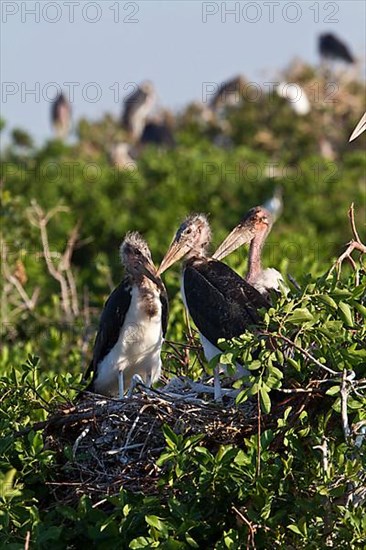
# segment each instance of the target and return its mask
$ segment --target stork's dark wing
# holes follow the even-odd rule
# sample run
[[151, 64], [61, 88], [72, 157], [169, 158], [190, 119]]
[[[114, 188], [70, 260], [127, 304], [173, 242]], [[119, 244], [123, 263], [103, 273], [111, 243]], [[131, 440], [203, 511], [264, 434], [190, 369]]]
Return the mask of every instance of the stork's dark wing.
[[220, 338], [229, 339], [241, 335], [251, 325], [259, 324], [260, 318], [257, 312], [259, 308], [269, 308], [269, 303], [259, 292], [224, 263], [214, 260], [200, 264], [188, 265], [184, 271], [184, 288], [185, 296], [190, 315], [199, 330], [208, 340], [215, 345]]
[[336, 59], [341, 59], [349, 63], [353, 63], [354, 59], [348, 47], [340, 40], [332, 34], [326, 34], [320, 36], [319, 41], [319, 50], [321, 54], [325, 57]]
[[161, 318], [162, 326], [162, 330], [163, 336], [164, 338], [167, 330], [168, 323], [169, 309], [169, 305], [168, 296], [164, 285], [162, 283], [162, 287], [160, 290], [160, 298], [162, 309], [162, 320]]
[[141, 143], [146, 144], [150, 144], [163, 145], [169, 147], [175, 147], [175, 140], [172, 131], [166, 123], [159, 124], [152, 122], [146, 124], [141, 137]]
[[96, 369], [99, 362], [106, 356], [116, 343], [120, 333], [120, 329], [124, 322], [125, 317], [131, 302], [131, 285], [126, 277], [113, 291], [105, 303], [101, 316], [98, 330], [94, 346], [93, 357], [84, 377], [88, 378], [93, 370], [95, 376]]

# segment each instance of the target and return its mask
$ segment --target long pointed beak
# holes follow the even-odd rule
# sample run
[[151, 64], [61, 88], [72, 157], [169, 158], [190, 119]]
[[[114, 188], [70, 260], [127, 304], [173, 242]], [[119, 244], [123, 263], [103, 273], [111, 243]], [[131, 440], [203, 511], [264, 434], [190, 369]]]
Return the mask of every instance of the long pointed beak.
[[190, 250], [187, 246], [174, 240], [170, 246], [159, 267], [157, 271], [157, 275], [159, 276], [165, 271], [172, 265], [183, 257]]
[[366, 130], [366, 111], [355, 128], [349, 139], [349, 142], [353, 141], [355, 139], [360, 135]]
[[251, 241], [254, 235], [254, 229], [251, 227], [246, 227], [240, 224], [232, 230], [232, 231], [221, 244], [215, 252], [212, 257], [213, 259], [220, 260], [224, 258], [242, 245], [247, 243]]
[[157, 271], [155, 265], [149, 262], [144, 265], [141, 266], [141, 273], [148, 278], [153, 282], [159, 287], [160, 287], [162, 283], [160, 277], [157, 276]]

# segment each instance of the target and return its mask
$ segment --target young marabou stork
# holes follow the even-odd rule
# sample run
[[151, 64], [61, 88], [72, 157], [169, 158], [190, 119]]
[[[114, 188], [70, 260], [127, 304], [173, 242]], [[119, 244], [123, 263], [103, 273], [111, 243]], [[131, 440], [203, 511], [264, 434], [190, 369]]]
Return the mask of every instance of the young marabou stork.
[[[262, 206], [258, 206], [251, 209], [244, 218], [231, 232], [226, 238], [213, 255], [214, 259], [218, 260], [222, 259], [242, 245], [250, 242], [250, 246], [248, 264], [248, 271], [246, 275], [245, 280], [257, 290], [262, 295], [268, 297], [270, 290], [280, 291], [284, 284], [282, 276], [276, 269], [271, 268], [263, 269], [261, 261], [262, 250], [266, 239], [272, 227], [273, 221], [272, 214]], [[248, 240], [248, 235], [251, 236]]]
[[[207, 248], [211, 240], [211, 230], [206, 217], [202, 214], [195, 214], [188, 217], [180, 226], [158, 270], [159, 275], [180, 259], [185, 257], [181, 286], [181, 290], [183, 301], [198, 330], [207, 362], [221, 353], [218, 343], [219, 339], [231, 339], [244, 333], [247, 328], [258, 324], [260, 320], [258, 309], [263, 307], [268, 308], [268, 302], [262, 297], [260, 293], [226, 265], [208, 256]], [[221, 389], [219, 381], [220, 364], [215, 367], [215, 400], [221, 399]], [[249, 373], [241, 365], [237, 365], [237, 376], [242, 376]], [[248, 229], [248, 242], [252, 234]]]
[[109, 297], [104, 305], [94, 346], [93, 357], [86, 375], [93, 371], [93, 378], [86, 390], [105, 395], [114, 396], [118, 395], [122, 400], [125, 390], [130, 386], [131, 381], [141, 378], [145, 384], [150, 385], [158, 380], [161, 372], [161, 346], [166, 332], [168, 315], [168, 303], [166, 290], [153, 264], [150, 251], [144, 239], [136, 232], [130, 232], [126, 236], [120, 248], [121, 259], [125, 269], [125, 277]]

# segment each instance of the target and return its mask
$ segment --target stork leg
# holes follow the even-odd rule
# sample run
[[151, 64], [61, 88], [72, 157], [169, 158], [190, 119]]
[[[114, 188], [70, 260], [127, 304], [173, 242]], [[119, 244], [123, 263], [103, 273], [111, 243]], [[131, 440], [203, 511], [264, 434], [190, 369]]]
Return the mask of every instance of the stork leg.
[[124, 398], [124, 381], [123, 370], [119, 370], [118, 376], [119, 394], [119, 398], [122, 399]]
[[219, 376], [220, 374], [220, 363], [217, 363], [214, 370], [214, 400], [217, 402], [222, 402], [222, 392], [220, 380]]
[[127, 396], [130, 397], [131, 397], [136, 387], [140, 384], [144, 385], [144, 381], [143, 380], [139, 374], [134, 374], [132, 377], [130, 385]]

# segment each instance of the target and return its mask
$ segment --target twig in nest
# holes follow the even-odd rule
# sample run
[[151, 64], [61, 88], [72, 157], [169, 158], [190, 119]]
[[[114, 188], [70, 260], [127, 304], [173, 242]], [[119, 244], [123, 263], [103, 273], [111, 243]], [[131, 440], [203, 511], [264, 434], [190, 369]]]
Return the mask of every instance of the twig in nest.
[[358, 250], [361, 256], [366, 253], [366, 246], [362, 242], [358, 234], [355, 223], [354, 216], [354, 204], [352, 203], [349, 210], [348, 214], [350, 219], [351, 227], [354, 238], [348, 244], [346, 251], [338, 258], [333, 266], [330, 271], [330, 273], [335, 269], [337, 270], [337, 274], [338, 278], [339, 278], [342, 265], [343, 261], [347, 259], [351, 263], [352, 267], [356, 273], [356, 285], [360, 284], [359, 283], [359, 277], [356, 263], [351, 256], [354, 250]]
[[74, 461], [75, 459], [77, 450], [80, 443], [82, 439], [84, 439], [89, 432], [90, 430], [90, 426], [87, 426], [77, 438], [73, 446], [72, 450]]

